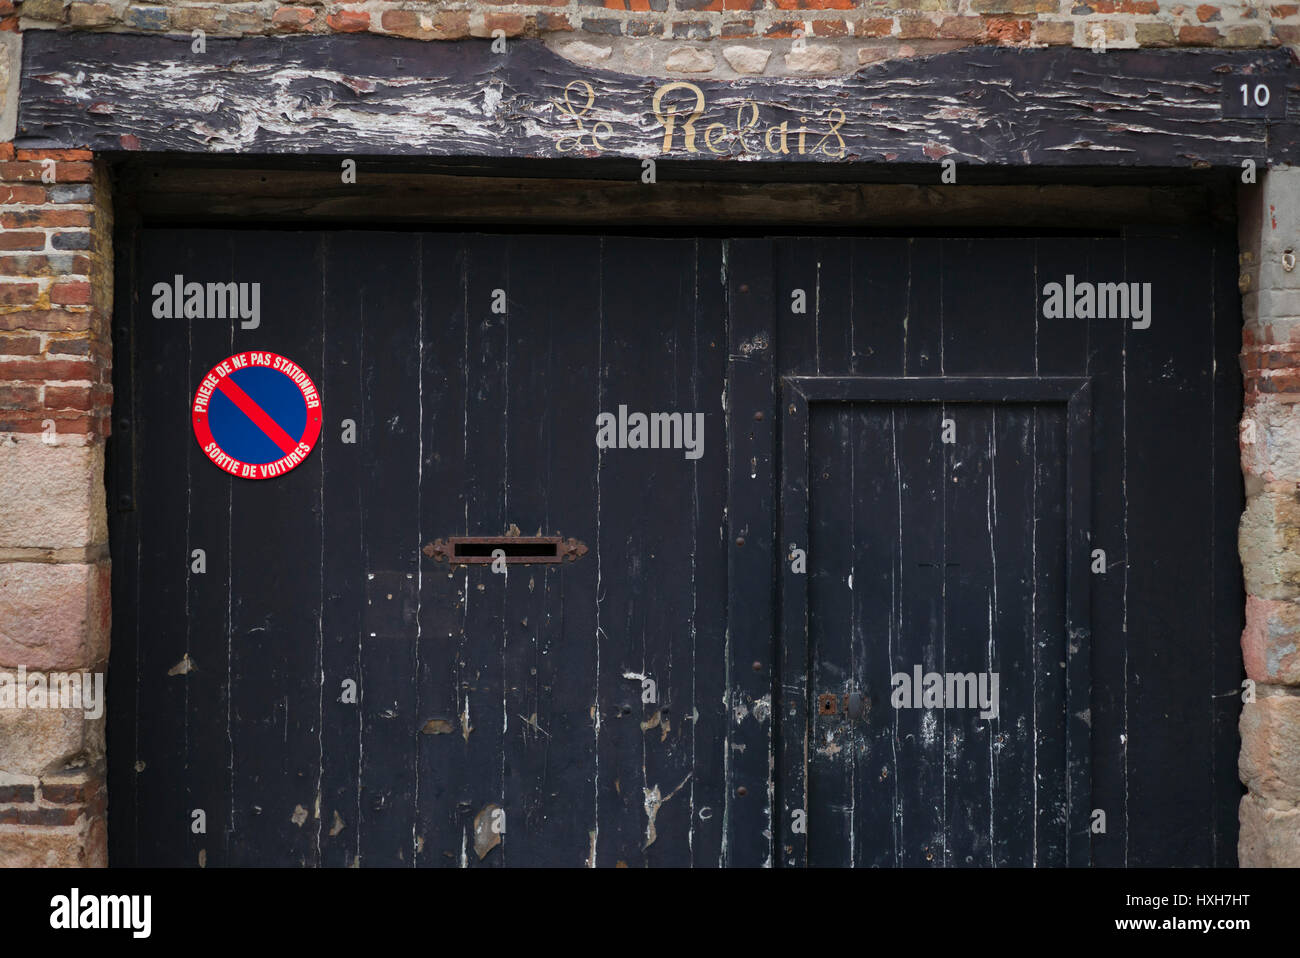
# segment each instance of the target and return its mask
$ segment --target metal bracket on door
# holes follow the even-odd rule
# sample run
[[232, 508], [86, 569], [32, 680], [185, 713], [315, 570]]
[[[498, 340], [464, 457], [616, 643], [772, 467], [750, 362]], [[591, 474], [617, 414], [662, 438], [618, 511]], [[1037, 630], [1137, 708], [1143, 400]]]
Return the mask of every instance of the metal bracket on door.
[[566, 540], [556, 536], [489, 536], [483, 537], [451, 536], [446, 539], [437, 539], [423, 547], [422, 552], [436, 561], [453, 564], [491, 564], [499, 551], [507, 564], [553, 564], [565, 561], [573, 562], [587, 553], [588, 547], [580, 541], [572, 538]]

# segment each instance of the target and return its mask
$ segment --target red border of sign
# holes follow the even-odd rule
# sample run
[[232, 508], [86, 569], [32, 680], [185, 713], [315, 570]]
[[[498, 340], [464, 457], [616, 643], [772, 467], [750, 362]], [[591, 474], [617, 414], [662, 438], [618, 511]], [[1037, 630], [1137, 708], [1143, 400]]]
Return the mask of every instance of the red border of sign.
[[[282, 476], [304, 461], [313, 449], [322, 427], [322, 411], [320, 394], [307, 372], [296, 362], [273, 352], [250, 350], [232, 355], [215, 366], [204, 376], [196, 390], [191, 410], [194, 435], [201, 449], [212, 463], [226, 472], [240, 478], [260, 480]], [[303, 434], [294, 450], [274, 462], [259, 464], [246, 464], [228, 455], [214, 440], [208, 422], [208, 405], [220, 382], [236, 370], [242, 368], [269, 368], [283, 373], [293, 381], [293, 377], [282, 368], [286, 364], [303, 373], [303, 381], [296, 384], [307, 404], [307, 418]], [[257, 362], [252, 361], [254, 356], [259, 357]]]

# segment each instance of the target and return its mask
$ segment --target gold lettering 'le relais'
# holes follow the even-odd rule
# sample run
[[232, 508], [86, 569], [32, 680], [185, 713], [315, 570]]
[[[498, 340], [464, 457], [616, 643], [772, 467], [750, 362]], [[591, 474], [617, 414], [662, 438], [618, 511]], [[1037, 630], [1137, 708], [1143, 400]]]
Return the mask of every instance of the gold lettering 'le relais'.
[[[758, 104], [748, 98], [738, 105], [734, 127], [718, 121], [701, 121], [708, 109], [704, 92], [697, 85], [684, 81], [673, 81], [659, 88], [653, 95], [650, 109], [664, 130], [659, 151], [665, 155], [681, 148], [688, 153], [709, 152], [720, 155], [733, 153], [732, 143], [738, 144], [743, 153], [767, 155], [823, 155], [836, 160], [846, 155], [846, 145], [839, 131], [847, 119], [842, 109], [834, 108], [812, 117], [800, 116], [796, 127], [787, 120], [763, 126]], [[603, 140], [613, 133], [609, 122], [590, 123], [586, 116], [595, 104], [596, 93], [586, 80], [575, 80], [566, 85], [563, 102], [555, 102], [560, 112], [574, 123], [575, 129], [556, 144], [560, 152], [584, 150], [604, 151]]]

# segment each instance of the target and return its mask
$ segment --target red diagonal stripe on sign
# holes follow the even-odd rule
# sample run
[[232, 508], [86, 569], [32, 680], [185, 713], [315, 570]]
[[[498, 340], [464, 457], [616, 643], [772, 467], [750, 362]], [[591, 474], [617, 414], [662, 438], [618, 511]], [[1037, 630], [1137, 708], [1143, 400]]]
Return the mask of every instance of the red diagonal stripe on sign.
[[229, 375], [219, 380], [218, 387], [236, 406], [247, 417], [287, 454], [293, 451], [298, 445], [271, 416], [266, 413], [253, 399], [234, 382]]

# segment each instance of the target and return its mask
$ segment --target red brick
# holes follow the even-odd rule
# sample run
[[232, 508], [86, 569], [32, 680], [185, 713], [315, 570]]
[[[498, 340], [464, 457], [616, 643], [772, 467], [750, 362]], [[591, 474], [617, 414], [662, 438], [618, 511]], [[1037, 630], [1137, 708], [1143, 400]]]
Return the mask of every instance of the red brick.
[[775, 0], [775, 6], [779, 9], [787, 10], [804, 9], [854, 9], [857, 4], [855, 0]]
[[937, 36], [938, 28], [933, 22], [923, 19], [900, 19], [898, 36], [903, 39], [920, 39], [933, 38]]
[[93, 314], [90, 310], [71, 311], [59, 310], [32, 310], [6, 313], [0, 313], [0, 330], [65, 331], [72, 332], [89, 330]]
[[803, 25], [802, 21], [780, 21], [771, 23], [763, 35], [769, 38], [790, 38], [794, 36], [796, 29], [802, 33], [803, 29]]
[[487, 3], [493, 5], [517, 5], [538, 6], [567, 6], [570, 0], [483, 0]]
[[0, 232], [0, 250], [44, 250], [46, 239], [44, 233], [32, 232]]
[[[11, 142], [5, 143], [0, 141], [0, 161], [9, 161], [14, 159], [15, 155], [15, 149]], [[6, 0], [0, 0], [1, 4]]]
[[1179, 29], [1178, 36], [1179, 43], [1190, 46], [1205, 45], [1212, 45], [1219, 41], [1220, 35], [1217, 29], [1213, 27], [1193, 26], [1184, 26]]
[[488, 13], [484, 15], [483, 35], [492, 36], [494, 31], [501, 30], [506, 36], [513, 37], [522, 35], [526, 28], [526, 19], [523, 14], [507, 13]]
[[36, 302], [38, 294], [38, 285], [34, 283], [5, 283], [0, 285], [0, 305], [7, 306], [23, 305]]
[[57, 283], [50, 290], [50, 304], [65, 305], [89, 305], [91, 301], [92, 290], [89, 282], [77, 281], [73, 282]]
[[[53, 274], [50, 256], [33, 254], [0, 256], [0, 276], [15, 277], [32, 277]], [[60, 264], [59, 275], [72, 274], [88, 275], [90, 270], [90, 257], [78, 254], [73, 256], [68, 269]]]
[[43, 210], [29, 210], [0, 214], [0, 227], [7, 229], [21, 229], [37, 227], [89, 227], [91, 223], [90, 213], [81, 210], [45, 209]]
[[327, 25], [336, 32], [355, 32], [368, 30], [370, 22], [370, 15], [367, 11], [351, 10], [344, 9], [332, 14], [327, 17]]
[[45, 354], [49, 356], [60, 355], [77, 355], [86, 356], [92, 354], [92, 343], [89, 337], [85, 336], [63, 337], [56, 336], [51, 338], [46, 345]]
[[93, 380], [96, 374], [96, 364], [88, 360], [17, 360], [0, 363], [0, 381], [62, 381]]
[[0, 188], [0, 205], [15, 204], [40, 204], [46, 201], [46, 190], [39, 186], [9, 186]]
[[1297, 15], [1300, 11], [1300, 5], [1294, 4], [1280, 4], [1269, 7], [1271, 16], [1275, 18], [1285, 18]]
[[285, 6], [277, 9], [272, 17], [272, 25], [281, 29], [292, 31], [300, 30], [309, 25], [316, 15], [310, 8], [298, 6]]
[[80, 806], [63, 808], [18, 807], [0, 810], [0, 825], [33, 825], [53, 827], [73, 825], [82, 813]]
[[1300, 349], [1290, 348], [1257, 351], [1252, 354], [1258, 366], [1271, 369], [1290, 368], [1300, 366]]
[[95, 798], [99, 788], [98, 783], [52, 784], [41, 783], [41, 797], [45, 802], [64, 805], [77, 804], [85, 804]]
[[412, 11], [400, 10], [387, 10], [382, 13], [380, 24], [385, 31], [409, 30], [419, 28], [419, 16]]
[[1027, 20], [990, 19], [988, 25], [989, 38], [999, 43], [1008, 44], [1027, 42], [1030, 38], [1032, 30], [1032, 22]]
[[[41, 181], [42, 167], [40, 163], [24, 160], [9, 162], [0, 162], [0, 181]], [[88, 162], [63, 161], [55, 163], [55, 181], [60, 183], [91, 182], [94, 167]], [[17, 151], [20, 154], [31, 151]]]
[[398, 35], [423, 39], [455, 39], [469, 36], [469, 16], [467, 12], [455, 11], [434, 13], [430, 18], [430, 27], [422, 26], [419, 15], [412, 11], [396, 10], [384, 11], [381, 20], [381, 25], [384, 30]]
[[1203, 23], [1213, 21], [1221, 21], [1222, 17], [1219, 8], [1216, 6], [1205, 4], [1197, 5], [1196, 12], [1198, 20]]
[[41, 150], [19, 149], [16, 154], [18, 161], [33, 161], [38, 162], [43, 159], [53, 159], [57, 161], [88, 161], [94, 158], [92, 151], [81, 149], [51, 149]]
[[86, 411], [92, 408], [91, 387], [87, 386], [46, 386], [45, 392], [44, 406], [48, 409], [74, 409]]
[[946, 17], [940, 24], [938, 33], [940, 37], [952, 39], [976, 39], [982, 36], [984, 31], [984, 24], [981, 18], [975, 17]]
[[1037, 42], [1052, 45], [1061, 45], [1072, 44], [1074, 32], [1074, 22], [1038, 22], [1035, 27], [1034, 35]]
[[843, 37], [848, 35], [847, 24], [844, 20], [819, 20], [812, 21], [812, 31], [814, 36], [823, 37]]
[[1300, 392], [1300, 373], [1294, 372], [1289, 372], [1267, 377], [1260, 379], [1259, 387], [1262, 392], [1273, 393], [1289, 393]]
[[1275, 36], [1282, 42], [1287, 44], [1300, 43], [1300, 26], [1274, 23], [1272, 27]]
[[0, 354], [11, 355], [38, 355], [41, 351], [40, 345], [41, 341], [39, 336], [0, 336]]
[[563, 14], [546, 12], [540, 12], [535, 15], [538, 32], [545, 32], [572, 31], [573, 28], [567, 16]]
[[32, 803], [35, 799], [34, 786], [26, 785], [13, 785], [11, 786], [0, 786], [0, 804]]
[[39, 409], [41, 410], [0, 410], [0, 432], [27, 433], [41, 432], [45, 429], [44, 420], [55, 419], [57, 431], [61, 434], [82, 434], [92, 437], [108, 436], [108, 416], [95, 416], [76, 411]]
[[40, 403], [40, 387], [35, 385], [14, 386], [10, 385], [0, 385], [0, 408], [11, 409], [30, 410]]
[[855, 36], [868, 37], [885, 37], [891, 34], [894, 20], [887, 18], [877, 18], [858, 21], [855, 26]]

